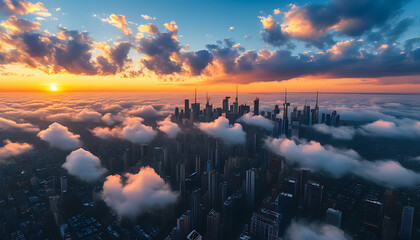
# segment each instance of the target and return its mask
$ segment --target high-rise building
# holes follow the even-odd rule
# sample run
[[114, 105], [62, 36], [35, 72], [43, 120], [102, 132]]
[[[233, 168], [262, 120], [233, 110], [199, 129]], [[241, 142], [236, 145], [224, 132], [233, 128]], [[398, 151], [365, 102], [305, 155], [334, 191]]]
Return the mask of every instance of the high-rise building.
[[312, 111], [312, 124], [318, 124], [319, 122], [319, 113], [318, 98], [318, 92], [317, 90], [316, 103], [315, 107]]
[[257, 97], [254, 101], [254, 115], [259, 115], [259, 98]]
[[194, 230], [190, 232], [187, 237], [187, 240], [202, 240], [202, 236], [195, 230]]
[[282, 219], [280, 214], [276, 212], [264, 208], [252, 214], [250, 232], [252, 236], [252, 239], [259, 240], [279, 240], [279, 227]]
[[286, 227], [291, 221], [293, 217], [294, 213], [295, 204], [294, 203], [294, 198], [293, 194], [285, 192], [281, 192], [277, 197], [275, 201], [276, 205], [276, 212], [280, 213], [282, 217], [282, 227]]
[[229, 111], [229, 101], [230, 97], [226, 96], [228, 97], [224, 97], [226, 98], [222, 100], [222, 110], [224, 113], [228, 113]]
[[60, 177], [61, 192], [62, 194], [67, 192], [68, 190], [68, 183], [67, 176], [64, 176]]
[[205, 238], [211, 240], [215, 240], [219, 239], [219, 235], [220, 217], [220, 213], [216, 212], [216, 210], [212, 209], [211, 209], [208, 214], [207, 217], [207, 238]]
[[208, 93], [206, 93], [206, 106], [205, 113], [208, 118], [212, 116], [213, 111], [213, 107], [210, 103], [210, 96], [209, 98]]
[[236, 93], [235, 102], [233, 104], [233, 112], [236, 116], [239, 112], [239, 108], [238, 95], [238, 84], [236, 87]]
[[246, 186], [245, 190], [246, 194], [246, 200], [247, 206], [248, 208], [252, 208], [254, 204], [255, 200], [256, 179], [256, 169], [253, 168], [246, 171], [246, 183], [245, 181]]
[[199, 190], [196, 190], [191, 194], [190, 207], [192, 210], [192, 226], [195, 230], [196, 229], [200, 228], [200, 224], [201, 210], [201, 200], [200, 202], [201, 196]]
[[412, 230], [413, 221], [414, 213], [414, 207], [410, 206], [404, 206], [402, 213], [401, 221], [401, 225], [400, 229], [399, 236], [401, 240], [411, 240]]
[[199, 120], [200, 112], [200, 103], [197, 103], [197, 93], [195, 88], [195, 100], [193, 104], [191, 104], [192, 112], [192, 118], [191, 118], [193, 122], [195, 122]]
[[364, 202], [364, 219], [363, 223], [373, 228], [379, 228], [379, 227], [382, 222], [381, 219], [382, 221], [383, 204], [379, 201], [367, 198]]
[[287, 137], [289, 129], [288, 112], [288, 108], [290, 105], [291, 104], [287, 102], [287, 88], [285, 91], [285, 102], [283, 104], [283, 116], [282, 123], [283, 121], [282, 133], [286, 135]]
[[381, 240], [396, 240], [397, 230], [397, 226], [396, 222], [391, 219], [390, 217], [386, 216], [383, 219], [381, 236]]
[[328, 208], [326, 212], [326, 223], [337, 227], [340, 228], [341, 228], [341, 226], [342, 212], [338, 210], [332, 208]]
[[190, 110], [189, 103], [189, 99], [185, 99], [184, 102], [185, 100], [184, 108], [184, 112], [185, 118], [189, 119], [190, 117]]
[[218, 201], [217, 202], [218, 198], [219, 178], [219, 175], [217, 171], [213, 170], [211, 172], [210, 170], [208, 189], [209, 195], [209, 199], [210, 207], [212, 208], [216, 208]]
[[323, 190], [323, 186], [316, 182], [312, 181], [308, 181], [306, 185], [306, 192], [305, 196], [306, 208], [306, 213], [308, 217], [318, 219], [320, 218], [322, 205]]

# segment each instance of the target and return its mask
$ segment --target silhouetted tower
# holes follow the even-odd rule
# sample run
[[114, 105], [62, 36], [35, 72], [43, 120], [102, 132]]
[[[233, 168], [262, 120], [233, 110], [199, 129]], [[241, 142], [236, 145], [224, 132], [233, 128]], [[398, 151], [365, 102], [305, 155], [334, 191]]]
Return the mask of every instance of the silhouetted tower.
[[259, 98], [257, 97], [254, 101], [254, 115], [259, 115]]
[[236, 93], [235, 102], [233, 103], [234, 113], [234, 114], [238, 114], [239, 113], [239, 109], [238, 96], [238, 85], [236, 85]]
[[209, 98], [208, 93], [206, 93], [206, 114], [207, 116], [211, 116], [213, 111], [213, 108], [211, 104], [210, 103], [210, 96]]
[[193, 112], [192, 119], [193, 121], [197, 121], [199, 117], [200, 107], [200, 103], [197, 103], [197, 92], [195, 88], [195, 100], [193, 104], [191, 104], [191, 107]]
[[312, 124], [317, 124], [319, 120], [319, 112], [318, 97], [318, 92], [317, 90], [316, 103], [315, 107], [312, 111]]
[[289, 122], [288, 119], [288, 108], [290, 105], [291, 104], [287, 102], [287, 89], [285, 89], [285, 100], [283, 106], [283, 126], [282, 133], [285, 133], [283, 134], [288, 135]]

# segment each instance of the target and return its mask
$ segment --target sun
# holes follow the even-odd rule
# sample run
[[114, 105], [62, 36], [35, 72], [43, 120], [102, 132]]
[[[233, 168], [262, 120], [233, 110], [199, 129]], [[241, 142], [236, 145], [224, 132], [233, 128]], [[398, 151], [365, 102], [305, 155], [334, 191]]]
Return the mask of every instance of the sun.
[[50, 87], [50, 91], [54, 91], [52, 92], [58, 91], [58, 87], [54, 84], [51, 84]]

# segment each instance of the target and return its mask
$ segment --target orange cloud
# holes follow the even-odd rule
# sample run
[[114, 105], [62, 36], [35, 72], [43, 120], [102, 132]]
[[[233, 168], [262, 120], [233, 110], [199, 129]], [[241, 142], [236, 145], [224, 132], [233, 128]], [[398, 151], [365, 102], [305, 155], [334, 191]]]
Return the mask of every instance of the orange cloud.
[[107, 19], [100, 19], [104, 22], [106, 22], [118, 28], [123, 34], [127, 36], [132, 35], [132, 31], [128, 26], [126, 19], [124, 15], [121, 15], [111, 14], [109, 18]]

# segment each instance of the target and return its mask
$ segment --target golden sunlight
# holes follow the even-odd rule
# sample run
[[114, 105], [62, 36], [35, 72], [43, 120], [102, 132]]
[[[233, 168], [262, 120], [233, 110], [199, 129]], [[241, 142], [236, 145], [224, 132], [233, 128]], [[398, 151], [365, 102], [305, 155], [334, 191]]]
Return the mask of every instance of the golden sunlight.
[[58, 87], [54, 84], [51, 84], [50, 87], [50, 91], [54, 91], [52, 92], [58, 91]]

